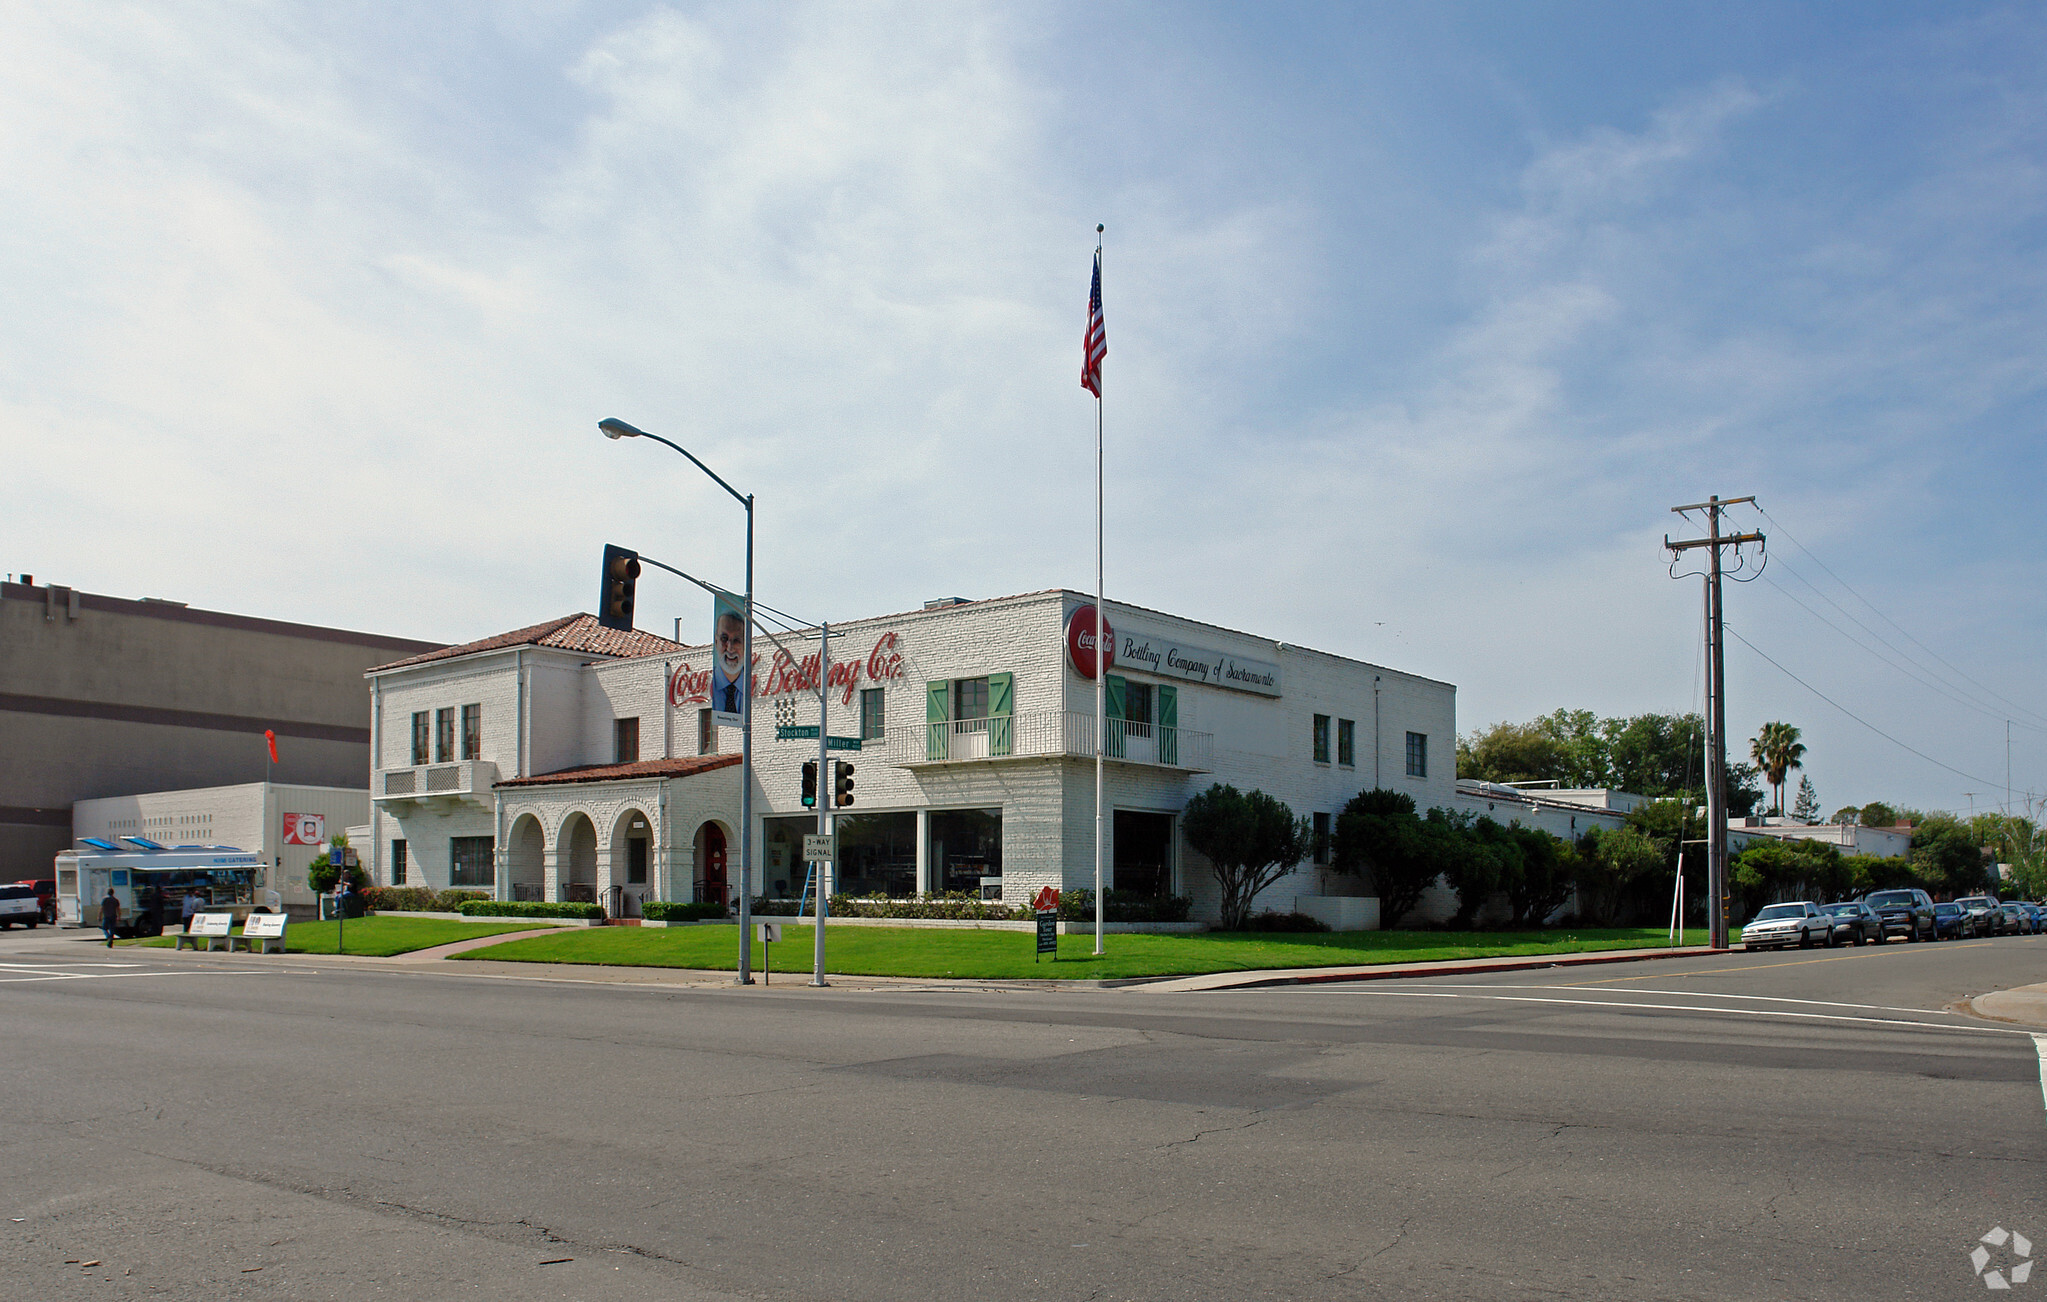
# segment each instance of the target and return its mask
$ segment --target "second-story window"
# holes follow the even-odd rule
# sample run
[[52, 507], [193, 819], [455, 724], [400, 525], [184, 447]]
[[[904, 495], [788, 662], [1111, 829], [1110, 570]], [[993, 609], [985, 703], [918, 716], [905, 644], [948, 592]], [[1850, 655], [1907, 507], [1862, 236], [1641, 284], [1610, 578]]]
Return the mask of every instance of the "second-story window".
[[471, 761], [480, 759], [481, 743], [481, 707], [479, 703], [462, 706], [462, 760]]
[[415, 766], [424, 765], [429, 762], [429, 713], [424, 711], [412, 713], [411, 748], [411, 756], [410, 763]]
[[633, 763], [639, 761], [639, 718], [615, 719], [615, 763]]
[[1313, 716], [1313, 734], [1312, 741], [1313, 759], [1315, 763], [1327, 764], [1330, 759], [1330, 716], [1317, 714]]
[[1343, 766], [1355, 766], [1355, 724], [1353, 720], [1339, 719], [1337, 723], [1337, 763]]
[[1427, 735], [1414, 732], [1406, 732], [1406, 775], [1414, 777], [1427, 777]]
[[863, 741], [883, 739], [885, 735], [884, 688], [862, 689], [860, 696], [860, 737]]
[[974, 720], [988, 717], [989, 683], [987, 677], [954, 680], [954, 707], [952, 716], [954, 720]]
[[718, 745], [718, 734], [711, 708], [703, 708], [698, 711], [698, 754], [705, 755], [717, 753]]
[[435, 710], [434, 748], [434, 762], [439, 763], [450, 762], [454, 757], [454, 736], [455, 712], [452, 707]]

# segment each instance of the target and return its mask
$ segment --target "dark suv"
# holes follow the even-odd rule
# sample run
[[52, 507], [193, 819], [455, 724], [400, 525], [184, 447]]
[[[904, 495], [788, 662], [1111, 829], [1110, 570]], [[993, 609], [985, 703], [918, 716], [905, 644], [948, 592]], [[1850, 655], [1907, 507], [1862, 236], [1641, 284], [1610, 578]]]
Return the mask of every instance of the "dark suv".
[[1901, 933], [1910, 941], [1931, 940], [1937, 937], [1932, 899], [1924, 890], [1913, 888], [1873, 891], [1862, 900], [1881, 918], [1882, 928], [1879, 943]]

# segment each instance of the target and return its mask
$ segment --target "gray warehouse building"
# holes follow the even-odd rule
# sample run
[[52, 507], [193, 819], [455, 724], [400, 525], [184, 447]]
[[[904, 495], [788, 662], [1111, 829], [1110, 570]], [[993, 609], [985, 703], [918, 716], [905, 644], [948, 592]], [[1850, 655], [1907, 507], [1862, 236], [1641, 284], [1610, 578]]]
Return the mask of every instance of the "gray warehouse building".
[[[311, 786], [363, 788], [370, 768], [369, 691], [362, 674], [372, 666], [438, 649], [435, 643], [193, 609], [180, 602], [89, 594], [23, 577], [0, 585], [0, 882], [49, 875], [55, 854], [72, 845], [73, 801], [104, 797], [272, 780]], [[263, 732], [276, 734], [280, 761], [272, 771]]]

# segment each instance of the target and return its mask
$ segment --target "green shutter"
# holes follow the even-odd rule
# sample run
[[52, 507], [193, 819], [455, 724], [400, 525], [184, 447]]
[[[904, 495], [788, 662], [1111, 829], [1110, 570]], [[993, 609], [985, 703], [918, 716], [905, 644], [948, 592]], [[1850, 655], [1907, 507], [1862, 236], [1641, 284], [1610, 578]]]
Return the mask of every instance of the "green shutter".
[[1157, 759], [1161, 765], [1177, 765], [1177, 688], [1170, 685], [1161, 685], [1156, 688], [1157, 712]]
[[1118, 675], [1106, 675], [1105, 680], [1105, 703], [1106, 719], [1104, 724], [1106, 731], [1104, 753], [1113, 758], [1123, 758], [1126, 753], [1126, 728], [1124, 724], [1126, 680]]
[[988, 692], [990, 723], [989, 753], [992, 757], [1013, 754], [1013, 673], [1000, 673], [988, 675]]
[[951, 689], [950, 680], [927, 681], [927, 760], [945, 760], [948, 753], [948, 723]]

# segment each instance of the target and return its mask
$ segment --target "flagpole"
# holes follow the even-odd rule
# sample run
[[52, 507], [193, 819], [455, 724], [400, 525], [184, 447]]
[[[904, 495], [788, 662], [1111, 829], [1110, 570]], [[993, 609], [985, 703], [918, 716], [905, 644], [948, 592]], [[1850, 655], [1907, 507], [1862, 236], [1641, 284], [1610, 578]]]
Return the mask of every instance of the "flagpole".
[[[1104, 757], [1106, 737], [1105, 687], [1108, 656], [1104, 640], [1104, 528], [1103, 385], [1098, 371], [1096, 384], [1097, 416], [1095, 471], [1096, 502], [1095, 699], [1095, 846], [1094, 883], [1095, 927], [1094, 955], [1104, 954], [1103, 936], [1105, 911], [1103, 885], [1104, 839]], [[1099, 280], [1104, 225], [1098, 224], [1098, 240], [1096, 254], [1096, 276]]]

